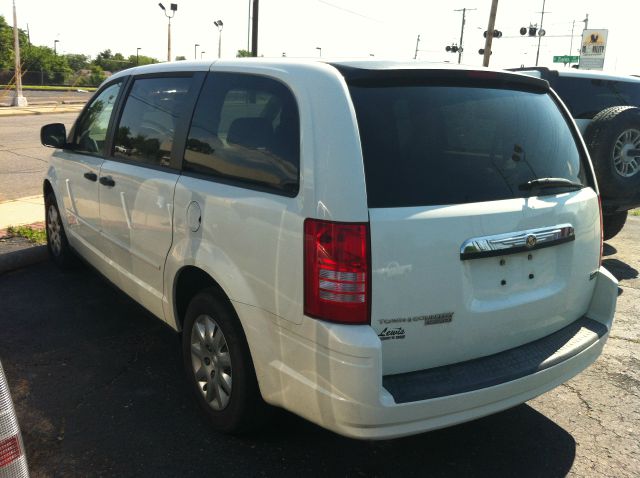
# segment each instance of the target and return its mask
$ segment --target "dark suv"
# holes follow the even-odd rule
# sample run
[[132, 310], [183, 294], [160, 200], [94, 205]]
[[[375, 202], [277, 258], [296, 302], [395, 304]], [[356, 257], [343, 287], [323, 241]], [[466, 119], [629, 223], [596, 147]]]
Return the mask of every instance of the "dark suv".
[[528, 67], [511, 70], [547, 80], [568, 107], [582, 134], [592, 159], [602, 197], [604, 232], [604, 239], [611, 239], [625, 226], [627, 211], [640, 206], [640, 77], [610, 75], [599, 72], [570, 70], [552, 70], [542, 67]]

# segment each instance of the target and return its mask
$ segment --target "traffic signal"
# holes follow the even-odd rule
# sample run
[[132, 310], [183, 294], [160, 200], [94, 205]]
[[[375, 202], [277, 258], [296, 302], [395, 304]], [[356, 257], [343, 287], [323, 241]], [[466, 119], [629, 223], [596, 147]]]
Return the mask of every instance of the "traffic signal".
[[[498, 38], [502, 37], [503, 33], [500, 31], [496, 29], [495, 31], [494, 29], [493, 36], [494, 38]], [[488, 31], [484, 31], [483, 35], [485, 39], [487, 37]]]
[[449, 45], [445, 47], [445, 51], [453, 53], [462, 52], [463, 50], [462, 48], [457, 46], [456, 44], [452, 44], [452, 45], [449, 46]]

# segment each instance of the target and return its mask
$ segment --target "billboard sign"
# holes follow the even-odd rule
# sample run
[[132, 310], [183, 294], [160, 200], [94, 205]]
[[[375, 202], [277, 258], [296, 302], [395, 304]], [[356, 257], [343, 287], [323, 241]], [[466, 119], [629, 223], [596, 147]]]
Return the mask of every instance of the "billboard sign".
[[602, 70], [604, 65], [606, 47], [608, 30], [604, 29], [587, 29], [583, 31], [579, 67], [580, 69], [595, 70]]

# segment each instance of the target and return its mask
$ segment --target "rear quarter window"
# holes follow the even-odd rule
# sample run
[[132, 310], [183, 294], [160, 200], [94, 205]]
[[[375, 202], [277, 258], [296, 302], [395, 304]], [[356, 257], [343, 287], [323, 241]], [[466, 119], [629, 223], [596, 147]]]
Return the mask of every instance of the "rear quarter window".
[[300, 139], [298, 107], [291, 91], [277, 80], [253, 75], [229, 73], [213, 73], [208, 76], [198, 101], [188, 136], [183, 164], [183, 170], [205, 177], [239, 186], [262, 190], [288, 196], [295, 196], [299, 188]]

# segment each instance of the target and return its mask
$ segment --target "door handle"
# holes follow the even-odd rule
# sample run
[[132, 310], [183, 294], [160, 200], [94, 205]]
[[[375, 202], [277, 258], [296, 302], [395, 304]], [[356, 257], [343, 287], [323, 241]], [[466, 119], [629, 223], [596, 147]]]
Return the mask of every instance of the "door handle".
[[99, 181], [100, 183], [101, 184], [105, 186], [111, 187], [115, 186], [115, 181], [109, 176], [102, 176]]
[[88, 173], [84, 173], [84, 177], [89, 180], [93, 182], [97, 181], [97, 176], [95, 173], [91, 172], [86, 172]]

